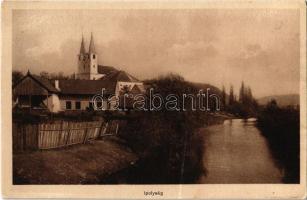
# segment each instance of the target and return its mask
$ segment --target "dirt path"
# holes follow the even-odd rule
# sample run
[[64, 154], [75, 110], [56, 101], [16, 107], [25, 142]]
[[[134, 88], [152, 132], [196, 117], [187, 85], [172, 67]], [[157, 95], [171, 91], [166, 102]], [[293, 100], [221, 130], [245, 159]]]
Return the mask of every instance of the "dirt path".
[[106, 177], [111, 174], [127, 167], [134, 163], [137, 159], [137, 156], [118, 139], [107, 139], [105, 140], [96, 140], [90, 143], [72, 146], [62, 149], [30, 152], [13, 155], [13, 178], [14, 184], [98, 184]]

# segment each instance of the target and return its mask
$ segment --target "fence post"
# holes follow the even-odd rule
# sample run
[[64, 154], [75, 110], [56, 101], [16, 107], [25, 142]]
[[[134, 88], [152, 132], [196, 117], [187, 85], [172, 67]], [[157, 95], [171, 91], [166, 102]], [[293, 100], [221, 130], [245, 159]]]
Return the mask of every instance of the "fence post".
[[70, 127], [70, 123], [68, 120], [68, 124], [67, 127], [68, 125], [67, 131], [68, 129], [67, 138], [65, 144], [66, 147], [68, 144], [68, 142], [70, 138], [70, 130], [71, 132]]
[[118, 133], [119, 125], [119, 121], [117, 122], [116, 131], [114, 135], [117, 135]]
[[59, 145], [63, 145], [61, 144], [60, 143], [62, 142], [62, 138], [65, 139], [64, 123], [64, 120], [61, 120], [60, 132], [60, 136], [59, 139], [60, 137], [59, 142], [60, 140], [59, 144]]
[[22, 148], [23, 146], [22, 150], [25, 151], [26, 149], [27, 144], [26, 143], [26, 126], [27, 125], [23, 124], [22, 129]]
[[105, 125], [104, 121], [102, 121], [99, 132], [98, 138], [101, 138], [102, 136], [103, 129]]
[[109, 120], [107, 123], [106, 121], [105, 127], [103, 133], [103, 135], [106, 135], [107, 134], [107, 130], [109, 126], [109, 123], [111, 123]]
[[88, 124], [89, 123], [85, 122], [85, 127], [84, 132], [85, 130], [84, 136], [83, 143], [86, 143], [88, 132], [88, 126], [87, 128]]
[[36, 131], [37, 133], [36, 138], [36, 142], [35, 147], [36, 145], [36, 150], [40, 149], [39, 148], [39, 139], [40, 129], [40, 125], [41, 124], [37, 123], [37, 127]]

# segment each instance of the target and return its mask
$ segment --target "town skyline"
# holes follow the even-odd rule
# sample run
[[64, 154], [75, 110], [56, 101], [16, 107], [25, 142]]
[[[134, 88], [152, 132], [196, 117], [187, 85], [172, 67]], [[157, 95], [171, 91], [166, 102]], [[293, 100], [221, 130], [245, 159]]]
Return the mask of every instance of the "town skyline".
[[[44, 71], [52, 73], [61, 72], [68, 74], [77, 73], [77, 56], [79, 52], [82, 35], [84, 36], [86, 49], [88, 48], [91, 31], [94, 36], [99, 65], [113, 66], [119, 69], [124, 70], [140, 79], [150, 79], [170, 72], [177, 73], [189, 81], [208, 83], [220, 88], [225, 84], [227, 92], [231, 83], [234, 87], [237, 94], [242, 80], [251, 87], [256, 97], [284, 94], [299, 94], [299, 18], [298, 11], [292, 10], [250, 10], [240, 11], [224, 10], [172, 11], [138, 10], [133, 12], [126, 10], [116, 10], [101, 12], [84, 10], [80, 11], [33, 11], [19, 10], [13, 12], [13, 70], [19, 70], [26, 73], [28, 69], [35, 74]], [[283, 87], [279, 86], [278, 82], [283, 82]], [[239, 34], [234, 34], [234, 29]]]

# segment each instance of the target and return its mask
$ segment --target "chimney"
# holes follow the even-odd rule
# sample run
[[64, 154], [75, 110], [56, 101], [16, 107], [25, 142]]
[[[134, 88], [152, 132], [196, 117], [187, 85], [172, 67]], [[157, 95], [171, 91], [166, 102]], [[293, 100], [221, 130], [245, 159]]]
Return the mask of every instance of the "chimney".
[[59, 80], [55, 80], [55, 88], [58, 90], [60, 90], [59, 84]]

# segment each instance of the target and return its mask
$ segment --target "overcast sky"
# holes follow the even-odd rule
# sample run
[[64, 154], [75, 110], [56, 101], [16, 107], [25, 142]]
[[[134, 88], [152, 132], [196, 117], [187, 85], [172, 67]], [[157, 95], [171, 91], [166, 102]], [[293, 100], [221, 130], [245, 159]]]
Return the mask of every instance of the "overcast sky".
[[126, 71], [141, 79], [152, 78], [170, 72], [178, 73], [188, 80], [213, 84], [218, 87], [225, 85], [227, 90], [232, 83], [237, 91], [242, 80], [251, 86], [254, 95], [258, 97], [275, 94], [299, 93], [299, 10], [270, 10], [266, 9], [258, 10], [200, 9], [198, 10], [56, 10], [14, 10], [13, 15], [13, 69], [25, 72], [29, 69], [36, 74], [42, 71], [57, 72], [61, 71], [68, 75], [77, 72], [77, 56], [79, 52], [82, 32], [88, 49], [90, 33], [93, 32], [99, 64], [113, 66]]

